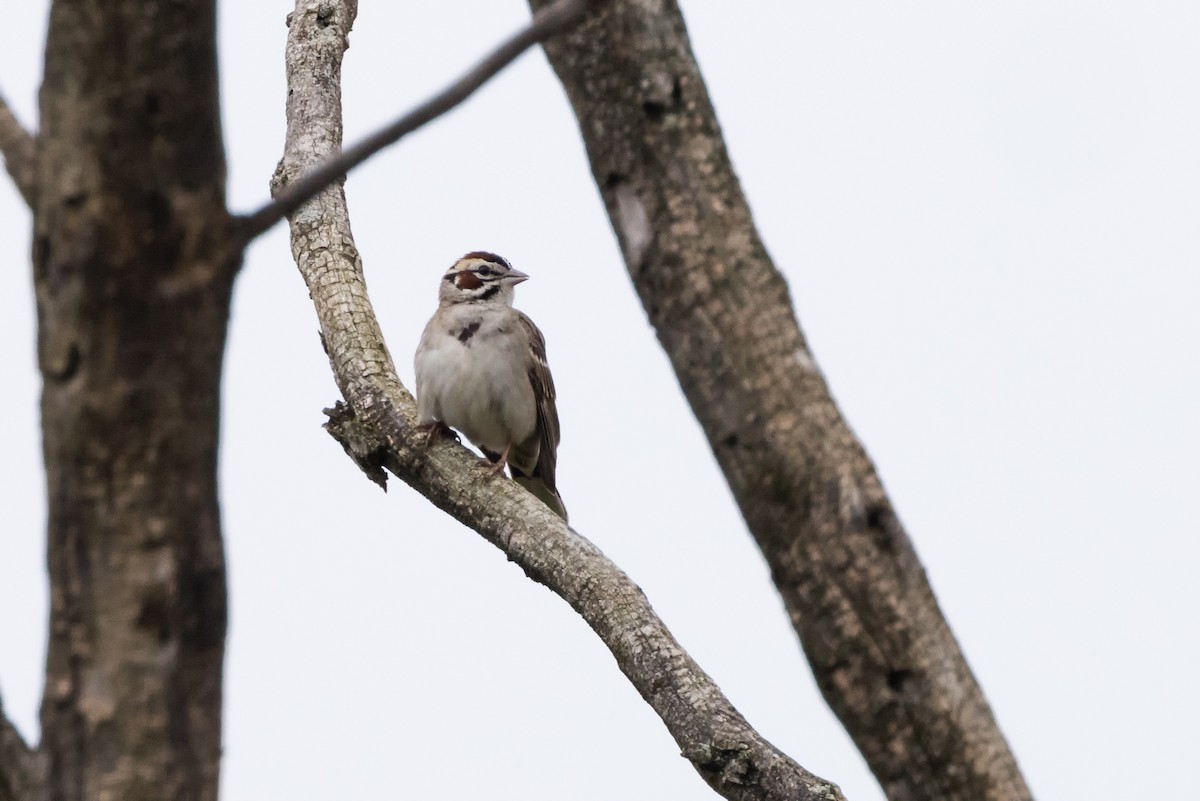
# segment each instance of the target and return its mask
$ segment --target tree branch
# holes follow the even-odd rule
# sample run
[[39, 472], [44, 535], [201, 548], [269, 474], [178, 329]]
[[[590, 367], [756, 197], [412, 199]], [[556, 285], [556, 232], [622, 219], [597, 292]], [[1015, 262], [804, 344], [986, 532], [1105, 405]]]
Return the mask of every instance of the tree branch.
[[341, 179], [351, 170], [385, 148], [456, 107], [532, 46], [576, 25], [582, 18], [590, 3], [595, 4], [598, 0], [559, 0], [538, 12], [528, 25], [503, 42], [490, 54], [450, 86], [380, 130], [346, 150], [332, 152], [328, 158], [313, 166], [311, 170], [280, 186], [272, 201], [253, 213], [235, 219], [242, 244], [246, 244], [292, 213], [326, 186]]
[[41, 781], [37, 755], [27, 744], [4, 712], [2, 699], [0, 699], [0, 801], [32, 801], [37, 796]]
[[[1030, 792], [938, 605], [914, 550], [868, 457], [838, 410], [798, 326], [785, 282], [766, 253], [733, 170], [676, 1], [614, 0], [565, 37], [546, 43], [545, 48], [575, 110], [591, 164], [635, 287], [772, 574], [822, 690], [891, 799], [1026, 799]], [[530, 0], [536, 10], [548, 0]]]
[[[611, 650], [623, 672], [664, 721], [685, 755], [712, 787], [729, 799], [841, 799], [837, 787], [808, 773], [756, 733], [672, 637], [637, 586], [589, 542], [517, 485], [501, 477], [481, 478], [479, 461], [464, 448], [445, 441], [426, 450], [415, 428], [415, 403], [399, 381], [369, 302], [341, 188], [335, 184], [323, 190], [291, 219], [293, 255], [311, 293], [336, 381], [350, 408], [334, 410], [329, 427], [361, 464], [386, 464], [397, 476], [501, 550], [530, 576], [566, 600], [592, 627]], [[338, 147], [341, 133], [339, 84], [342, 52], [357, 7], [354, 0], [320, 4], [333, 12], [321, 18], [313, 0], [298, 0], [288, 39], [287, 66], [289, 87], [287, 143], [275, 184], [307, 171]]]
[[0, 154], [4, 159], [6, 168], [19, 192], [30, 207], [34, 205], [34, 171], [36, 147], [36, 138], [26, 130], [16, 118], [3, 95], [0, 93]]

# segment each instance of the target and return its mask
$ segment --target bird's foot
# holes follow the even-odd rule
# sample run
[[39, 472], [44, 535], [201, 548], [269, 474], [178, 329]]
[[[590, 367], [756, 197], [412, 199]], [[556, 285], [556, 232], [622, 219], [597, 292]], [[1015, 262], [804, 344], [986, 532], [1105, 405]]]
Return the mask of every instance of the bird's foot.
[[493, 453], [488, 451], [484, 451], [485, 455], [491, 463], [486, 468], [488, 475], [495, 476], [502, 475], [508, 459], [511, 443], [509, 443], [499, 455]]
[[419, 424], [417, 427], [418, 431], [423, 433], [425, 438], [424, 445], [426, 448], [430, 447], [442, 436], [447, 436], [452, 438], [458, 440], [456, 433], [442, 421], [436, 420], [428, 423]]

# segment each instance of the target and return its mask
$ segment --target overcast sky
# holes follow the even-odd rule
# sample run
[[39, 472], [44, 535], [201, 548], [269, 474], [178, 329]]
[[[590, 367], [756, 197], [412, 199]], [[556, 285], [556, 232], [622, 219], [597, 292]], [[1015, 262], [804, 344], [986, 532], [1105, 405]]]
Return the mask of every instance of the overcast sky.
[[[1194, 2], [786, 3], [683, 2], [695, 49], [766, 245], [787, 279], [806, 335], [842, 409], [871, 454], [1035, 794], [1044, 799], [1193, 798], [1200, 711], [1197, 488], [1200, 483], [1200, 320], [1200, 5]], [[231, 581], [222, 801], [431, 798], [549, 799], [707, 799], [713, 797], [586, 625], [499, 553], [399, 482], [385, 495], [363, 478], [319, 426], [336, 395], [306, 292], [280, 227], [251, 247], [236, 293], [224, 388], [221, 482]], [[882, 793], [819, 695], [761, 560], [627, 280], [563, 93], [540, 53], [530, 53], [463, 107], [358, 170], [346, 190], [372, 297], [404, 380], [442, 270], [468, 249], [494, 249], [531, 276], [516, 301], [543, 329], [560, 399], [559, 485], [575, 526], [631, 574], [684, 645], [767, 739], [859, 801], [878, 801]], [[9, 714], [34, 738], [45, 640], [44, 502], [27, 214], [12, 187], [0, 181], [0, 375], [4, 375], [5, 443], [0, 449], [0, 685]], [[529, 16], [518, 0], [436, 3], [363, 2], [345, 67], [346, 131], [353, 140], [438, 89]], [[285, 0], [225, 3], [220, 26], [230, 205], [243, 212], [262, 202], [283, 144]], [[0, 33], [0, 87], [26, 123], [34, 121], [47, 0], [7, 3]]]

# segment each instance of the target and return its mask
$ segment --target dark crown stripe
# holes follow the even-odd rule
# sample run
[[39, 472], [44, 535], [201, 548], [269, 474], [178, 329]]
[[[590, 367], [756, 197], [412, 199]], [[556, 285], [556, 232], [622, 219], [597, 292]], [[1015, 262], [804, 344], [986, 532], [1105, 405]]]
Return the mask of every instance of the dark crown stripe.
[[479, 259], [499, 264], [508, 269], [512, 269], [511, 265], [502, 257], [494, 253], [486, 251], [472, 251], [461, 257], [464, 259]]

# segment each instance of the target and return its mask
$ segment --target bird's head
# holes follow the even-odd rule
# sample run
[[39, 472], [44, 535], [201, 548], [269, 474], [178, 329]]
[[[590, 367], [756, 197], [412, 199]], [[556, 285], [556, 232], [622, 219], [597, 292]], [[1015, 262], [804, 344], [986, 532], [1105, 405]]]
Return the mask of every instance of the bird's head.
[[515, 269], [502, 257], [486, 251], [473, 251], [460, 258], [444, 275], [440, 286], [439, 299], [442, 305], [470, 302], [498, 302], [512, 306], [514, 286], [528, 279], [527, 275]]

